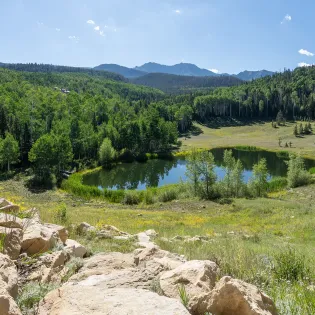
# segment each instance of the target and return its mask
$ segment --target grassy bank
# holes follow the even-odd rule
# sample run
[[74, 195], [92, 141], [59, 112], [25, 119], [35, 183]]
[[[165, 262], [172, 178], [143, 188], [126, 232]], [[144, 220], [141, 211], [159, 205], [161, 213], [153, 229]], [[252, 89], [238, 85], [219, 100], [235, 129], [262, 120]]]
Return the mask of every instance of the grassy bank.
[[[241, 124], [241, 122], [235, 121], [228, 124], [222, 124], [222, 126], [210, 126], [198, 124], [196, 122], [195, 126], [200, 129], [200, 134], [192, 134], [180, 138], [182, 145], [181, 150], [188, 151], [192, 148], [210, 148], [224, 147], [224, 148], [241, 146], [261, 148], [267, 150], [275, 152], [284, 150], [290, 152], [295, 152], [300, 153], [307, 158], [315, 159], [315, 135], [307, 135], [300, 137], [295, 137], [293, 134], [293, 129], [296, 123], [288, 122], [287, 121], [286, 126], [281, 126], [277, 128], [273, 128], [270, 122], [265, 122], [259, 121], [246, 124]], [[292, 148], [284, 146], [286, 142], [292, 142]], [[281, 148], [279, 145], [279, 137], [282, 141]]]

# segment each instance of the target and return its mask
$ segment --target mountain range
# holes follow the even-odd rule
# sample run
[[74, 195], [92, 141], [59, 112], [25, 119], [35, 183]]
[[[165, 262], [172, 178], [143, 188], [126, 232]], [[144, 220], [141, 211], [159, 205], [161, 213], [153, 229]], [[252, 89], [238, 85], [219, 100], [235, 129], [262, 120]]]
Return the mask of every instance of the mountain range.
[[205, 77], [214, 76], [232, 76], [245, 81], [251, 81], [251, 80], [267, 76], [273, 75], [274, 73], [270, 71], [265, 70], [253, 71], [244, 71], [237, 74], [218, 74], [206, 69], [199, 68], [199, 67], [193, 64], [187, 63], [182, 63], [171, 66], [156, 63], [150, 62], [140, 66], [134, 68], [130, 68], [114, 64], [103, 64], [98, 66], [93, 69], [100, 70], [112, 72], [122, 75], [127, 78], [132, 79], [138, 78], [144, 76], [148, 74], [156, 73], [160, 73], [176, 75], [185, 76]]

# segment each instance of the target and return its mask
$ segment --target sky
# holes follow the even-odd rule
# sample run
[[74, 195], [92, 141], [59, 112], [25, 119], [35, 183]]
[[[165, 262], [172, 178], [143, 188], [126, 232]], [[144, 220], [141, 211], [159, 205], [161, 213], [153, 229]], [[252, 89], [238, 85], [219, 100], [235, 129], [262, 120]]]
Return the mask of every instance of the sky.
[[222, 73], [237, 73], [244, 70], [260, 70], [281, 71], [285, 68], [292, 68], [315, 63], [315, 44], [314, 40], [315, 20], [313, 16], [315, 9], [315, 0], [136, 0], [0, 0], [0, 62], [15, 63], [24, 63], [33, 62], [73, 66], [92, 67], [105, 63], [114, 63], [129, 67], [139, 66], [147, 62], [155, 62], [170, 65], [182, 62], [195, 64], [200, 67]]

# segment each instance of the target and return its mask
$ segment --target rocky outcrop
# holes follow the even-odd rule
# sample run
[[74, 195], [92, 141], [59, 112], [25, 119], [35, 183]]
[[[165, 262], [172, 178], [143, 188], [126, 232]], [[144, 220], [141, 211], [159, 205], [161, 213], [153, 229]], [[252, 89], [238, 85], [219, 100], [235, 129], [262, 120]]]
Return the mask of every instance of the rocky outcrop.
[[15, 228], [22, 229], [23, 227], [23, 221], [19, 218], [15, 216], [10, 214], [0, 213], [0, 227], [11, 228]]
[[0, 314], [3, 315], [22, 315], [22, 314], [13, 298], [8, 293], [4, 288], [4, 284], [0, 279]]
[[91, 285], [83, 284], [74, 286], [65, 286], [48, 294], [39, 305], [38, 315], [54, 315], [65, 314], [70, 315], [87, 314], [96, 314], [111, 315], [115, 314], [126, 315], [134, 314], [157, 315], [189, 315], [189, 313], [179, 301], [162, 296], [160, 296], [155, 293], [145, 290], [130, 288], [119, 288], [104, 290], [97, 290]]
[[[4, 255], [0, 253], [0, 281], [2, 282], [2, 287], [14, 298], [16, 298], [18, 291], [18, 276], [16, 267], [12, 260], [6, 255]], [[5, 285], [3, 285], [4, 282]]]
[[23, 252], [25, 252], [29, 255], [33, 255], [39, 253], [43, 253], [53, 248], [57, 244], [59, 240], [63, 243], [65, 243], [67, 239], [67, 232], [64, 227], [52, 224], [42, 224], [36, 220], [32, 220], [24, 232], [23, 238], [21, 246]]
[[160, 278], [160, 286], [163, 292], [166, 296], [179, 299], [180, 297], [179, 290], [184, 289], [188, 297], [188, 309], [194, 314], [203, 314], [208, 311], [208, 307], [207, 303], [210, 293], [214, 286], [219, 273], [219, 268], [215, 263], [210, 261], [193, 260], [184, 263], [173, 269], [162, 274]]
[[12, 260], [16, 260], [18, 257], [20, 253], [21, 249], [21, 244], [23, 236], [23, 231], [22, 229], [14, 228], [8, 228], [0, 227], [0, 238], [4, 240], [4, 245], [3, 243], [4, 250], [4, 254], [8, 255]]
[[277, 310], [272, 300], [255, 286], [240, 280], [229, 277], [223, 277], [216, 285], [211, 294], [209, 301], [209, 310], [212, 314], [217, 315], [277, 315]]
[[65, 243], [65, 245], [64, 250], [70, 254], [68, 255], [79, 258], [83, 258], [86, 254], [87, 253], [87, 249], [82, 245], [74, 240], [70, 239], [67, 239]]
[[78, 226], [77, 231], [79, 234], [84, 235], [91, 232], [95, 232], [96, 230], [96, 228], [85, 222], [83, 222]]
[[19, 210], [19, 206], [18, 206], [3, 198], [0, 198], [0, 212], [3, 213], [17, 213]]

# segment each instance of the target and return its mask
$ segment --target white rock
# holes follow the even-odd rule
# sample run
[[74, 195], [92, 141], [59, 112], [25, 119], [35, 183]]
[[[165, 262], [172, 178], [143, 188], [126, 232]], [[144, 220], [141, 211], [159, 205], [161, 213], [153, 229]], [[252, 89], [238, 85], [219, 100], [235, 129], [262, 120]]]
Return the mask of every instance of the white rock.
[[3, 284], [0, 288], [2, 288], [6, 290], [13, 298], [16, 298], [18, 291], [18, 276], [16, 267], [13, 261], [6, 255], [4, 255], [0, 253], [0, 282], [5, 283], [5, 288]]
[[82, 245], [74, 240], [70, 239], [68, 239], [65, 244], [65, 246], [64, 250], [68, 252], [69, 252], [70, 255], [79, 258], [83, 258], [87, 252], [86, 248]]
[[13, 228], [17, 228], [22, 229], [23, 227], [23, 221], [19, 218], [13, 215], [4, 213], [0, 213], [0, 227]]

